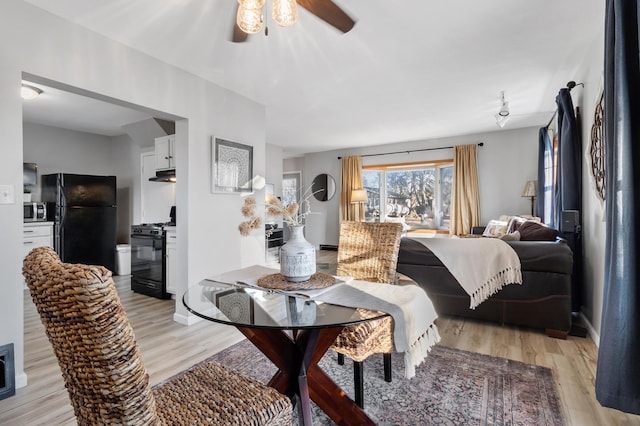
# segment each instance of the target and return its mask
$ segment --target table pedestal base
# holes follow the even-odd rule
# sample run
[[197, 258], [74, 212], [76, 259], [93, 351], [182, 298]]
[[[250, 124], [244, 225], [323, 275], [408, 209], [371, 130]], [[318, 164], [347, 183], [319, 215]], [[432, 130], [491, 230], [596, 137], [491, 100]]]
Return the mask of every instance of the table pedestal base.
[[279, 371], [273, 376], [268, 385], [290, 397], [299, 399], [299, 410], [301, 423], [305, 425], [312, 425], [310, 400], [313, 400], [337, 425], [372, 425], [376, 424], [346, 394], [342, 389], [331, 380], [317, 365], [340, 332], [342, 327], [315, 329], [305, 329], [294, 332], [293, 338], [281, 330], [237, 327], [242, 333], [278, 367]]

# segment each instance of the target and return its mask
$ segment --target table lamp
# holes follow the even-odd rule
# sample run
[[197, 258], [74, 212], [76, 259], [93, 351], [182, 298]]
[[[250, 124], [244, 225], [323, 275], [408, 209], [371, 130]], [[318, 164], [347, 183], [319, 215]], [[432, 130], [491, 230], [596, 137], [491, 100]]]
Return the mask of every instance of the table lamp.
[[535, 180], [530, 180], [526, 182], [526, 183], [521, 196], [524, 197], [530, 197], [531, 201], [531, 216], [535, 215], [534, 214], [534, 199], [537, 195], [537, 181]]
[[[359, 188], [361, 189], [356, 189], [352, 190], [351, 195], [351, 203], [354, 204], [362, 204], [366, 203], [368, 199], [367, 197], [367, 193], [365, 189]], [[360, 221], [360, 206], [358, 205], [356, 207], [356, 221]]]

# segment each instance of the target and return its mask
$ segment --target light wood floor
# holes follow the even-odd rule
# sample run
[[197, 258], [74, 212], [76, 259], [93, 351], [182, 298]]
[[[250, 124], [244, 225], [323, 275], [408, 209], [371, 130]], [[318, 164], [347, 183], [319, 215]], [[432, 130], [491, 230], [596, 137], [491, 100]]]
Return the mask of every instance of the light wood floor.
[[[437, 323], [442, 337], [441, 345], [492, 355], [544, 366], [552, 369], [568, 424], [577, 426], [602, 425], [640, 425], [640, 417], [601, 407], [595, 398], [594, 390], [597, 350], [592, 340], [570, 336], [567, 340], [552, 339], [539, 331], [455, 318], [439, 318]], [[172, 321], [175, 301], [160, 300], [130, 292], [128, 278], [115, 277], [120, 296], [141, 348], [146, 367], [154, 384], [202, 360], [242, 339], [241, 334], [231, 327], [205, 322], [186, 327]], [[29, 382], [29, 386], [17, 390], [16, 396], [0, 401], [0, 425], [72, 425], [76, 424], [56, 360], [29, 295], [25, 291], [25, 368]], [[336, 252], [323, 252], [318, 261], [329, 262]]]

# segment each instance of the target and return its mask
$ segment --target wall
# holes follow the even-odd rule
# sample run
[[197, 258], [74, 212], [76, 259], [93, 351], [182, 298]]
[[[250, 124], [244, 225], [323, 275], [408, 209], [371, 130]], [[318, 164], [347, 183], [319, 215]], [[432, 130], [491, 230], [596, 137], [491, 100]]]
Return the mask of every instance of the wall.
[[[38, 164], [38, 180], [41, 175], [61, 172], [78, 174], [113, 175], [112, 146], [110, 137], [31, 123], [23, 123], [23, 144], [24, 162], [32, 162]], [[40, 179], [34, 189], [32, 196], [33, 200], [40, 200]]]
[[[178, 222], [178, 294], [208, 275], [243, 266], [258, 263], [264, 259], [264, 235], [258, 235], [242, 239], [238, 237], [237, 225], [240, 218], [241, 196], [210, 193], [211, 170], [211, 153], [210, 136], [215, 134], [228, 139], [254, 146], [254, 175], [265, 176], [265, 112], [264, 107], [238, 95], [53, 15], [19, 0], [4, 0], [0, 17], [0, 39], [7, 41], [0, 49], [0, 126], [4, 133], [0, 144], [4, 164], [0, 171], [0, 185], [7, 185], [15, 191], [18, 202], [0, 205], [0, 270], [4, 274], [0, 286], [0, 344], [15, 343], [16, 379], [17, 386], [25, 386], [23, 322], [23, 292], [21, 282], [22, 213], [21, 205], [23, 152], [22, 103], [19, 89], [23, 73], [27, 73], [30, 80], [38, 80], [62, 89], [121, 101], [126, 106], [143, 108], [150, 114], [176, 122], [177, 204], [181, 217]], [[196, 321], [178, 301], [174, 318], [184, 323]]]
[[117, 243], [130, 243], [131, 224], [140, 223], [140, 219], [134, 220], [134, 208], [139, 202], [140, 197], [134, 199], [135, 191], [135, 185], [140, 179], [139, 169], [140, 165], [139, 161], [141, 148], [135, 145], [132, 139], [127, 135], [123, 135], [112, 138], [110, 146], [111, 148], [111, 166], [112, 172], [117, 178], [117, 203], [118, 207], [117, 228]]
[[594, 38], [589, 54], [576, 74], [576, 82], [584, 82], [584, 89], [579, 86], [572, 90], [572, 98], [575, 106], [580, 107], [581, 115], [583, 159], [583, 178], [582, 223], [583, 252], [582, 313], [588, 323], [587, 326], [594, 341], [599, 345], [599, 335], [601, 327], [604, 284], [604, 265], [606, 228], [604, 203], [597, 197], [591, 173], [591, 161], [589, 152], [591, 140], [591, 129], [596, 104], [603, 89], [604, 55], [604, 23]]
[[[283, 172], [296, 172], [301, 171], [304, 167], [304, 157], [295, 157], [291, 158], [287, 158], [283, 160]], [[303, 181], [305, 176], [302, 176]]]
[[265, 159], [267, 167], [265, 173], [266, 183], [270, 183], [274, 184], [275, 195], [279, 195], [282, 194], [282, 185], [283, 163], [282, 156], [283, 152], [281, 147], [270, 144], [266, 144], [266, 157]]
[[[537, 178], [537, 128], [508, 130], [508, 124], [506, 129], [481, 134], [383, 145], [361, 149], [344, 150], [310, 154], [304, 156], [303, 180], [305, 189], [317, 174], [327, 173], [333, 176], [339, 189], [341, 178], [341, 163], [336, 157], [393, 152], [479, 143], [483, 142], [484, 146], [477, 149], [479, 189], [481, 204], [481, 224], [485, 224], [491, 219], [497, 218], [502, 214], [530, 214], [530, 199], [520, 197], [526, 182]], [[309, 216], [305, 232], [308, 240], [317, 246], [321, 244], [337, 245], [338, 239], [338, 224], [340, 196], [336, 194], [332, 199], [326, 202], [311, 201], [311, 208], [314, 214]], [[424, 161], [453, 158], [453, 153], [451, 149], [438, 150], [369, 157], [363, 157], [363, 165]]]
[[[133, 221], [133, 205], [139, 202], [139, 198], [134, 199], [134, 182], [139, 181], [140, 157], [140, 148], [136, 146], [128, 135], [110, 137], [33, 123], [23, 123], [23, 144], [24, 162], [33, 162], [38, 164], [38, 175], [61, 172], [67, 173], [101, 175], [115, 175], [117, 184], [117, 243], [128, 243], [130, 239], [130, 228]], [[41, 199], [39, 181], [32, 194], [33, 201]]]

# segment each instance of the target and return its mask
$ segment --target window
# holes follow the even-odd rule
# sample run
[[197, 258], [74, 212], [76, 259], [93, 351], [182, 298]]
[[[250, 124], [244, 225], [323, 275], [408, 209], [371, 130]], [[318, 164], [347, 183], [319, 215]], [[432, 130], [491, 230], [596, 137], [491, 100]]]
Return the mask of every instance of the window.
[[558, 155], [558, 138], [555, 134], [552, 141], [547, 137], [545, 141], [544, 160], [544, 202], [543, 222], [549, 226], [555, 227], [556, 205], [556, 201], [555, 194], [557, 185]]
[[297, 202], [301, 198], [299, 193], [300, 189], [301, 173], [299, 172], [289, 172], [283, 174], [282, 187], [282, 203], [285, 207], [292, 203]]
[[365, 215], [366, 221], [379, 221], [383, 222], [388, 218], [403, 218], [406, 224], [413, 228], [442, 229], [449, 229], [451, 198], [453, 175], [453, 164], [450, 160], [445, 162], [392, 165], [366, 166], [362, 173], [363, 186], [367, 191], [368, 201], [365, 207]]

